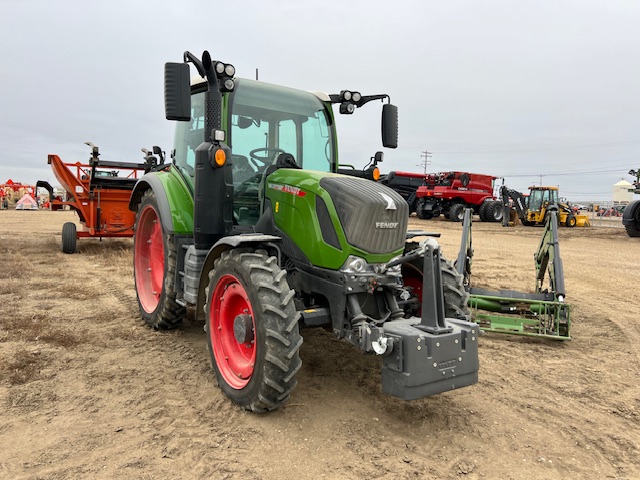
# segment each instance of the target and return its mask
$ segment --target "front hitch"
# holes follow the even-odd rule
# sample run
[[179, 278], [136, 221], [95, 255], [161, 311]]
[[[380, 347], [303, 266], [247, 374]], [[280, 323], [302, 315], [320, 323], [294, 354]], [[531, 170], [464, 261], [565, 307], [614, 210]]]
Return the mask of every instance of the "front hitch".
[[422, 302], [422, 316], [384, 322], [384, 337], [388, 338], [391, 348], [383, 358], [382, 379], [382, 386], [385, 393], [408, 400], [416, 399], [459, 388], [477, 383], [479, 366], [478, 355], [478, 339], [480, 331], [477, 324], [465, 320], [445, 317], [445, 304], [440, 263], [440, 247], [434, 239], [429, 239], [421, 245], [420, 253], [412, 252], [408, 255], [424, 255]]

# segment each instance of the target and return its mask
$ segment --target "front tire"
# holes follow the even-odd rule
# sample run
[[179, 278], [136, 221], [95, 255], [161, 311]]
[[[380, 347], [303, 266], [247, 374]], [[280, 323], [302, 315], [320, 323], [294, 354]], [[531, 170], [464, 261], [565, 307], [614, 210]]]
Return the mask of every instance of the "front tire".
[[[459, 274], [454, 267], [453, 263], [441, 255], [440, 260], [444, 298], [445, 302], [445, 317], [468, 320], [472, 317], [468, 306], [469, 294], [465, 289], [463, 284], [464, 280], [463, 275]], [[405, 316], [421, 316], [423, 276], [423, 272], [424, 262], [423, 258], [418, 258], [402, 265], [402, 274], [404, 285], [412, 289], [412, 297], [418, 301], [408, 302], [405, 311]], [[407, 246], [404, 253], [406, 254], [419, 247], [415, 243]]]
[[493, 201], [487, 200], [485, 200], [481, 205], [479, 209], [479, 214], [480, 220], [484, 222], [488, 222], [489, 220], [488, 215], [487, 217], [487, 212], [492, 202]]
[[459, 203], [457, 203], [452, 205], [449, 209], [448, 216], [451, 221], [458, 222], [462, 222], [464, 218], [464, 205]]
[[432, 218], [432, 215], [429, 215], [424, 208], [426, 202], [424, 198], [418, 198], [416, 201], [416, 213], [419, 219], [428, 219]]
[[497, 223], [502, 222], [504, 210], [503, 207], [502, 202], [498, 201], [493, 201], [487, 209], [487, 215], [488, 221]]
[[221, 259], [216, 260], [215, 269], [209, 273], [209, 284], [206, 290], [207, 301], [205, 308], [207, 339], [213, 367], [219, 386], [228, 397], [243, 408], [256, 412], [263, 412], [276, 409], [286, 402], [297, 383], [295, 376], [302, 364], [298, 354], [303, 341], [299, 333], [298, 321], [300, 317], [293, 303], [294, 292], [288, 285], [285, 271], [280, 269], [274, 256], [269, 257], [264, 250], [232, 249], [222, 253]]
[[136, 217], [134, 240], [134, 279], [139, 308], [144, 321], [150, 326], [156, 329], [171, 329], [178, 326], [186, 313], [186, 308], [176, 303], [177, 295], [175, 288], [175, 275], [177, 256], [173, 235], [167, 234], [164, 230], [160, 216], [158, 204], [155, 194], [152, 190], [147, 190], [143, 196]]

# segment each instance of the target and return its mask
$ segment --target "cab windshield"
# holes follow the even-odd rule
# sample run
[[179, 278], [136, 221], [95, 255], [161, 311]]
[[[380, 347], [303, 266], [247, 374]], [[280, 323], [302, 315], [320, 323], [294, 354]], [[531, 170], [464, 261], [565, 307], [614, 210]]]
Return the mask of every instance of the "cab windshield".
[[334, 161], [332, 131], [331, 127], [332, 119], [320, 98], [310, 93], [270, 84], [243, 79], [238, 79], [235, 91], [230, 97], [231, 116], [230, 141], [234, 162], [234, 172], [236, 164], [242, 163], [255, 172], [260, 171], [273, 163], [281, 153], [288, 153], [294, 156], [297, 165], [306, 170], [332, 171]]
[[553, 204], [557, 204], [557, 190], [531, 190], [528, 202], [528, 206], [529, 210], [534, 211], [539, 211], [542, 207], [544, 203]]
[[[335, 157], [332, 125], [333, 118], [321, 100], [312, 93], [245, 79], [237, 79], [235, 91], [224, 100], [230, 108], [227, 112], [227, 142], [232, 151], [234, 185], [240, 184], [256, 174], [260, 174], [277, 159], [280, 153], [290, 153], [301, 168], [326, 172], [334, 171]], [[193, 180], [195, 162], [195, 150], [204, 138], [204, 91], [191, 95], [191, 122], [178, 122], [174, 142], [176, 166]]]

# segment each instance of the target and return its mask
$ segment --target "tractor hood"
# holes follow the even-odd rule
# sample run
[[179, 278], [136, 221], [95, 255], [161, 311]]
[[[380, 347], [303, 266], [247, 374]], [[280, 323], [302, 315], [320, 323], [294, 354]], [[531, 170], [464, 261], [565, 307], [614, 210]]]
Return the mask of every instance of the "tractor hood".
[[267, 178], [265, 197], [270, 200], [275, 226], [294, 242], [311, 264], [326, 268], [339, 269], [350, 255], [360, 256], [370, 263], [388, 262], [393, 256], [402, 253], [405, 243], [409, 212], [407, 203], [399, 194], [382, 184], [361, 178], [321, 172], [281, 168]]

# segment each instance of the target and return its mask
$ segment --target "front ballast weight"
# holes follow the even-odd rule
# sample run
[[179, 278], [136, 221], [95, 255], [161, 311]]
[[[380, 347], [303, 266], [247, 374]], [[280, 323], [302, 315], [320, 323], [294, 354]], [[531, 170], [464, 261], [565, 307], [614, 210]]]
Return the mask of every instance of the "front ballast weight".
[[355, 296], [351, 294], [348, 303], [354, 329], [346, 337], [366, 352], [374, 353], [383, 356], [382, 373], [382, 389], [384, 393], [407, 400], [413, 400], [475, 384], [478, 380], [478, 339], [480, 332], [478, 325], [465, 318], [446, 318], [445, 313], [445, 300], [443, 291], [440, 255], [440, 247], [434, 239], [429, 239], [417, 249], [387, 265], [387, 269], [409, 261], [419, 256], [423, 256], [422, 317], [398, 318], [403, 315], [390, 311], [390, 319], [379, 325], [374, 322], [364, 320], [364, 315], [354, 310]]
[[[471, 265], [473, 254], [471, 235], [471, 211], [467, 209], [463, 223], [463, 233], [460, 252], [456, 264], [457, 271], [464, 275], [466, 288], [470, 295], [468, 304], [474, 321], [478, 323], [483, 331], [560, 340], [570, 340], [570, 305], [565, 302], [564, 271], [559, 249], [557, 211], [550, 211], [538, 249], [534, 255], [536, 270], [536, 284], [535, 293], [530, 293], [511, 290], [492, 291], [470, 286]], [[544, 285], [548, 273], [549, 287]]]

